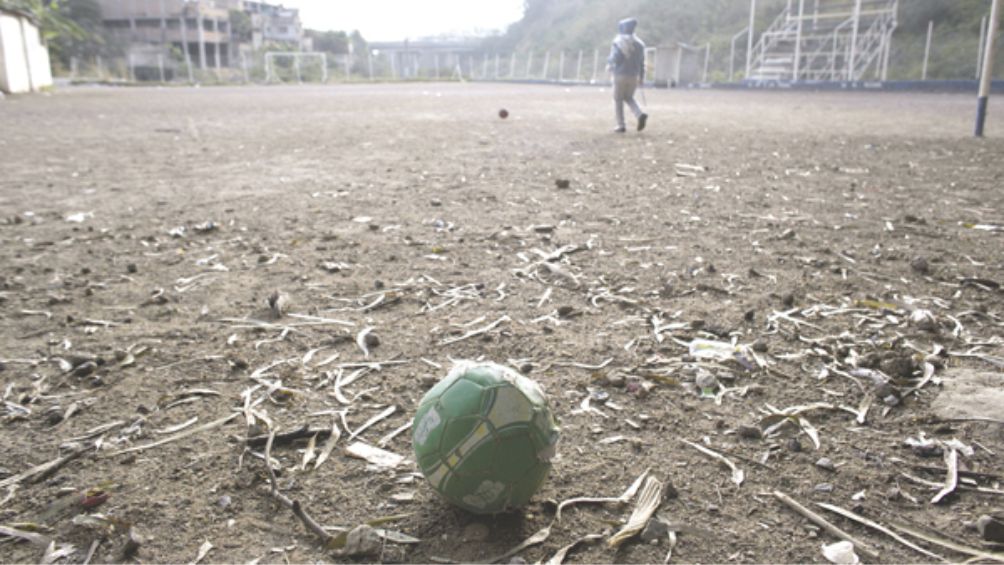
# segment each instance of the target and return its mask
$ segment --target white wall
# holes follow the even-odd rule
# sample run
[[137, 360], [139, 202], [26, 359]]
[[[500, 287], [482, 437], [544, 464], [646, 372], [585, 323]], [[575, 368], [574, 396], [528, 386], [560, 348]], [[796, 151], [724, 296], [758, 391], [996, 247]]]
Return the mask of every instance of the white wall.
[[39, 31], [35, 25], [28, 20], [6, 12], [0, 12], [0, 91], [8, 93], [24, 93], [38, 90], [52, 85], [52, 80], [49, 56], [47, 47], [41, 43]]

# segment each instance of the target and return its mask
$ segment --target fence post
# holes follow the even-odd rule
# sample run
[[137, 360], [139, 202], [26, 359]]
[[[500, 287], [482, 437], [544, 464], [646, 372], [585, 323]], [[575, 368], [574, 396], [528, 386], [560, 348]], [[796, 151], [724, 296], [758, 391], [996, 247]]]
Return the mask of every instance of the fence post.
[[796, 40], [794, 60], [793, 71], [793, 81], [798, 82], [799, 78], [801, 63], [802, 36], [803, 28], [804, 6], [804, 0], [799, 0], [799, 9], [796, 36]]
[[564, 79], [565, 56], [565, 52], [563, 49], [560, 53], [559, 62], [559, 72], [558, 81], [563, 83]]
[[515, 79], [515, 71], [516, 67], [517, 57], [515, 52], [512, 52], [510, 60], [509, 79], [511, 80]]
[[983, 137], [986, 116], [991, 88], [994, 63], [994, 49], [1000, 18], [1000, 10], [1001, 0], [993, 0], [987, 32], [985, 56], [983, 60], [984, 66], [980, 82], [975, 133], [975, 137]]
[[853, 25], [851, 42], [849, 48], [849, 53], [847, 63], [847, 80], [851, 81], [855, 81], [855, 75], [857, 42], [859, 27], [862, 0], [855, 0], [855, 2], [852, 19], [853, 19]]
[[750, 0], [749, 30], [749, 34], [747, 42], [747, 53], [745, 78], [748, 80], [751, 75], [752, 61], [754, 41], [756, 4], [756, 0]]
[[984, 47], [986, 41], [987, 23], [987, 17], [985, 16], [981, 19], [980, 28], [980, 37], [978, 45], [978, 49], [976, 69], [976, 79], [980, 80], [983, 63]]
[[500, 71], [500, 56], [497, 52], [495, 55], [495, 60], [494, 79], [497, 80], [499, 79]]
[[71, 57], [71, 80], [75, 80], [77, 78], [78, 68], [78, 61], [76, 57]]
[[546, 81], [548, 76], [549, 67], [550, 51], [545, 52], [545, 56], [542, 73], [542, 80]]
[[372, 81], [374, 80], [373, 64], [372, 55], [372, 51], [367, 48], [367, 61], [369, 80]]
[[928, 77], [928, 67], [931, 49], [934, 24], [933, 20], [929, 21], [926, 41], [922, 72], [922, 80], [926, 81]]
[[530, 79], [531, 75], [533, 59], [533, 53], [531, 50], [528, 54], [526, 69], [525, 75], [524, 79]]
[[710, 56], [710, 42], [707, 42], [705, 50], [705, 56], [703, 72], [702, 79], [702, 83], [706, 84], [708, 81], [708, 75]]
[[127, 58], [128, 71], [127, 78], [131, 81], [135, 82], [134, 61], [134, 55], [130, 52]]
[[591, 83], [595, 84], [597, 82], [598, 74], [599, 53], [599, 49], [594, 49], [593, 65], [593, 69], [592, 74]]
[[581, 79], [581, 74], [583, 58], [583, 51], [580, 49], [578, 53], [578, 59], [576, 69], [575, 82], [579, 82]]
[[160, 82], [162, 83], [166, 82], [163, 54], [158, 53], [158, 66], [159, 70]]
[[244, 82], [246, 84], [250, 83], [249, 76], [249, 72], [246, 53], [245, 51], [241, 50], [240, 54], [241, 56], [241, 67], [243, 72]]

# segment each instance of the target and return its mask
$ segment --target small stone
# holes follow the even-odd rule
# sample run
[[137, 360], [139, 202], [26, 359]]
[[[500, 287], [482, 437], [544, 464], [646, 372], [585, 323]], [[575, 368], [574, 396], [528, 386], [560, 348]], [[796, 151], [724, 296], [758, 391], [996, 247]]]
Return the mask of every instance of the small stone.
[[85, 377], [90, 375], [94, 373], [97, 369], [98, 365], [93, 361], [87, 361], [83, 363], [76, 366], [73, 370], [72, 374], [76, 377]]
[[1004, 521], [999, 518], [987, 515], [983, 515], [976, 521], [976, 526], [982, 538], [988, 542], [1001, 544], [1004, 543]]
[[524, 375], [529, 375], [532, 371], [534, 366], [530, 363], [523, 363], [519, 368], [520, 373]]
[[759, 353], [768, 353], [769, 349], [767, 342], [763, 339], [759, 337], [752, 345], [752, 351]]
[[740, 438], [752, 440], [761, 440], [763, 436], [760, 428], [755, 426], [745, 425], [740, 425], [737, 429], [737, 434]]
[[115, 356], [116, 361], [120, 362], [128, 358], [129, 353], [124, 350], [117, 349], [113, 351], [114, 358]]
[[556, 179], [555, 184], [558, 189], [566, 189], [570, 188], [570, 182], [572, 181], [565, 179]]
[[786, 448], [792, 452], [797, 453], [802, 451], [802, 446], [800, 442], [797, 438], [793, 437], [788, 439], [786, 443]]
[[816, 492], [829, 493], [833, 492], [834, 486], [830, 483], [822, 483], [815, 485], [814, 489]]
[[533, 232], [544, 234], [553, 233], [556, 229], [554, 225], [547, 224], [543, 225], [539, 225], [533, 226]]
[[640, 535], [641, 541], [648, 543], [660, 540], [664, 538], [668, 537], [668, 526], [662, 521], [656, 518], [652, 518], [648, 522]]
[[815, 465], [818, 467], [827, 471], [834, 472], [836, 471], [836, 467], [832, 461], [828, 457], [823, 457], [816, 461]]
[[430, 200], [430, 205], [433, 207], [438, 207], [442, 206], [442, 201], [434, 198]]
[[430, 374], [425, 374], [420, 377], [420, 381], [423, 385], [427, 387], [431, 387], [438, 383], [440, 379], [438, 376]]
[[559, 318], [567, 318], [571, 316], [575, 313], [575, 309], [572, 306], [564, 305], [557, 308], [557, 314]]
[[917, 257], [911, 261], [910, 265], [913, 270], [919, 274], [928, 274], [930, 271], [930, 267], [928, 262], [925, 258], [921, 257]]
[[601, 403], [605, 403], [609, 398], [609, 393], [603, 390], [599, 389], [595, 389], [590, 392], [590, 396], [592, 400]]
[[131, 274], [134, 274], [138, 272], [138, 268], [136, 264], [134, 263], [129, 263], [126, 268], [127, 272]]
[[384, 288], [385, 287], [385, 283], [381, 280], [378, 279], [374, 281], [374, 287], [376, 290], [380, 290]]
[[528, 562], [523, 558], [519, 556], [515, 556], [510, 559], [508, 563], [510, 564], [508, 565], [527, 565]]
[[228, 508], [232, 503], [232, 498], [228, 495], [222, 495], [217, 499], [216, 504], [219, 508], [224, 509]]
[[623, 375], [619, 373], [613, 372], [605, 375], [604, 379], [607, 385], [615, 387], [625, 387], [625, 379]]
[[744, 317], [745, 321], [751, 323], [755, 321], [755, 317], [756, 313], [755, 310], [749, 310], [745, 312]]
[[790, 308], [794, 305], [795, 301], [795, 296], [791, 293], [786, 293], [782, 298], [782, 303], [785, 308]]
[[374, 348], [379, 346], [381, 342], [379, 337], [374, 333], [370, 332], [365, 335], [363, 341], [367, 347]]

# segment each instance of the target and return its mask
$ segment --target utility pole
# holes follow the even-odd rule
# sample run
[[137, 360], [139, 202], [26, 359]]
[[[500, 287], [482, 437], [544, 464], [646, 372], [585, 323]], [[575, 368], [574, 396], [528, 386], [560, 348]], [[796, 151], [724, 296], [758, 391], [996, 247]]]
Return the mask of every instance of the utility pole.
[[987, 34], [985, 54], [983, 58], [982, 78], [980, 85], [975, 132], [975, 137], [983, 137], [990, 92], [991, 88], [994, 63], [994, 55], [995, 41], [999, 25], [1001, 0], [993, 0]]

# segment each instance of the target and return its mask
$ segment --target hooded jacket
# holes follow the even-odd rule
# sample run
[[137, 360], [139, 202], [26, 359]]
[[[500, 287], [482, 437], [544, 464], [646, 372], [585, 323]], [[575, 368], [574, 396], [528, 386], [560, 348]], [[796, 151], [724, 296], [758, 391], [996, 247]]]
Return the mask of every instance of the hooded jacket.
[[631, 76], [643, 78], [645, 66], [645, 44], [633, 34], [638, 22], [633, 18], [628, 18], [618, 23], [618, 35], [614, 38], [608, 62], [609, 67], [615, 76]]

